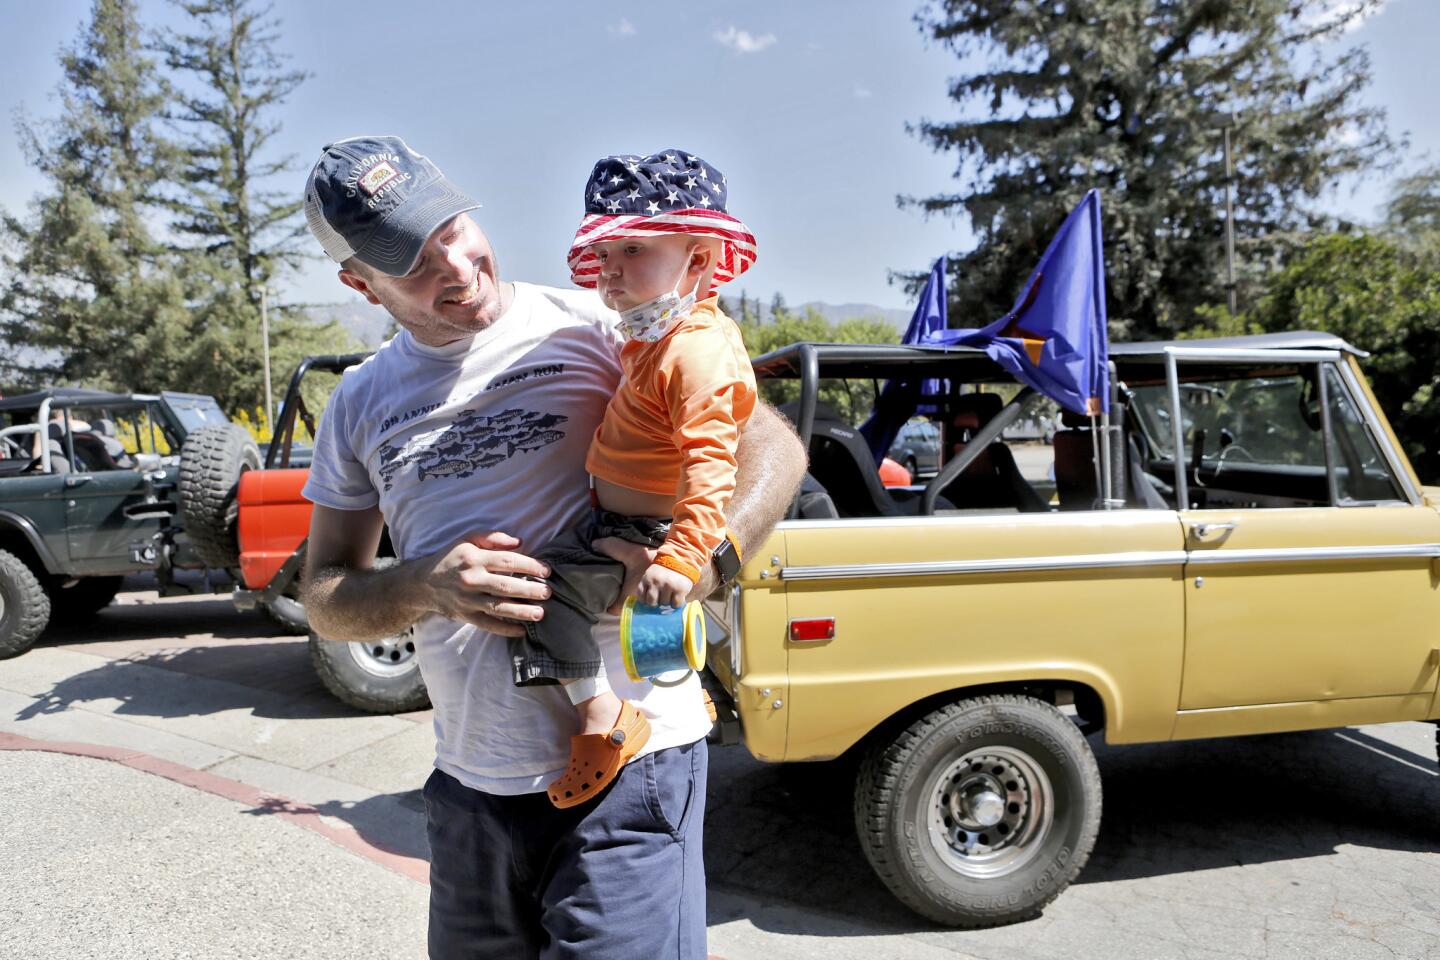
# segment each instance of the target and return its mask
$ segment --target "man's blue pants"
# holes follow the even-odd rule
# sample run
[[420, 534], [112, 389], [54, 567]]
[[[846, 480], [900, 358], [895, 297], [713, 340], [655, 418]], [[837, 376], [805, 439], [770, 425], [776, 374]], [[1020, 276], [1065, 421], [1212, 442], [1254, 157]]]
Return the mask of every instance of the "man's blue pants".
[[566, 810], [554, 809], [543, 792], [502, 797], [470, 789], [437, 769], [424, 787], [431, 857], [428, 952], [432, 960], [489, 958], [706, 960], [706, 923], [703, 860], [703, 823], [708, 762], [707, 745], [703, 739], [695, 744], [658, 751], [627, 764], [613, 783], [592, 802]]

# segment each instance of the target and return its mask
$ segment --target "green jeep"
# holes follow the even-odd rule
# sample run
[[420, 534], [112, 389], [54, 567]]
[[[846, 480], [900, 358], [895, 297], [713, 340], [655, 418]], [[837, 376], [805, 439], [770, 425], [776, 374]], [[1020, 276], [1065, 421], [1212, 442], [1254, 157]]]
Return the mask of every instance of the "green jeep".
[[29, 648], [51, 622], [76, 622], [109, 604], [127, 573], [154, 571], [163, 595], [192, 592], [174, 578], [174, 570], [236, 567], [234, 491], [241, 471], [260, 466], [259, 450], [244, 429], [230, 423], [212, 397], [184, 393], [120, 394], [73, 388], [54, 388], [0, 400], [0, 658], [16, 656]]

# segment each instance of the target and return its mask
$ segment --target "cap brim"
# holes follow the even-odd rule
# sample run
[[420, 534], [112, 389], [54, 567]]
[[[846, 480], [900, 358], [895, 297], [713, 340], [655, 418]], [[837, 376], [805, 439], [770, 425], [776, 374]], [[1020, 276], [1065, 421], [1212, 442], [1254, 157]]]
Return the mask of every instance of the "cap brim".
[[443, 175], [411, 194], [402, 205], [383, 222], [364, 246], [356, 250], [354, 255], [364, 263], [390, 276], [404, 276], [411, 271], [430, 235], [438, 228], [459, 214], [479, 208], [480, 204], [459, 190]]

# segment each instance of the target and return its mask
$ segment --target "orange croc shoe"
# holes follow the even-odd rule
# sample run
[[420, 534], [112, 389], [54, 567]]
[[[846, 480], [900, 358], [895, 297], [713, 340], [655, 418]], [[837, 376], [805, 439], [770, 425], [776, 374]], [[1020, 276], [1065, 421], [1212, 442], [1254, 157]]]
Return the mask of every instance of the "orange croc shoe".
[[612, 730], [604, 734], [575, 735], [571, 739], [571, 766], [546, 790], [549, 799], [556, 808], [569, 808], [585, 802], [598, 794], [613, 780], [627, 761], [634, 757], [650, 738], [650, 725], [646, 717], [629, 701], [623, 701], [619, 715]]

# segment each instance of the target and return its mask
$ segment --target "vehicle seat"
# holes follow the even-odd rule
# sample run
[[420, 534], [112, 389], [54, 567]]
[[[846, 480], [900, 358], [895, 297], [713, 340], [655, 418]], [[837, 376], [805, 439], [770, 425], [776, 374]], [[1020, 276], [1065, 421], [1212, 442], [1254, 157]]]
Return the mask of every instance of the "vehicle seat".
[[1098, 497], [1093, 441], [1088, 425], [1082, 429], [1067, 421], [1068, 411], [1061, 419], [1068, 429], [1057, 431], [1052, 439], [1056, 485], [1060, 509], [1064, 511], [1097, 509]]
[[[920, 514], [921, 496], [911, 491], [897, 491], [893, 497], [882, 484], [872, 453], [858, 431], [845, 423], [833, 409], [817, 402], [809, 447], [810, 472], [829, 496], [839, 517], [907, 516]], [[793, 401], [779, 406], [778, 410], [795, 424], [798, 420], [799, 401]]]
[[[998, 439], [989, 444], [941, 493], [961, 509], [1016, 508], [1025, 512], [1046, 512], [1049, 508], [1021, 474], [1008, 446]], [[963, 451], [971, 438], [1003, 408], [1003, 400], [998, 394], [970, 393], [951, 397], [945, 442], [951, 459]]]
[[1130, 505], [1148, 509], [1172, 509], [1165, 499], [1163, 492], [1168, 492], [1173, 500], [1174, 492], [1172, 487], [1145, 471], [1142, 457], [1134, 434], [1127, 432], [1127, 464], [1130, 481], [1129, 489]]

